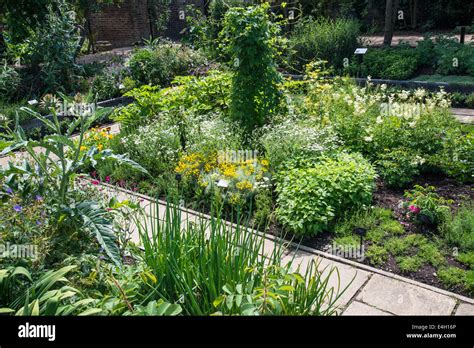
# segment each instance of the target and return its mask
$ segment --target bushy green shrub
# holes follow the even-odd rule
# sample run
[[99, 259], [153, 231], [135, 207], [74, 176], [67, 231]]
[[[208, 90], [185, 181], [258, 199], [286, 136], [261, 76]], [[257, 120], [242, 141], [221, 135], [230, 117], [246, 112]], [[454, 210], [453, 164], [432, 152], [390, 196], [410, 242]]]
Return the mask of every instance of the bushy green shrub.
[[0, 61], [0, 100], [7, 101], [12, 99], [17, 93], [20, 86], [21, 80], [19, 73], [12, 67], [8, 66], [6, 60], [2, 65]]
[[376, 78], [399, 80], [404, 80], [413, 76], [418, 69], [419, 61], [417, 52], [412, 48], [404, 46], [400, 46], [395, 48], [391, 48], [369, 49], [367, 53], [364, 56], [362, 71], [365, 76], [369, 76]]
[[435, 187], [431, 186], [425, 186], [415, 185], [413, 189], [405, 192], [404, 196], [409, 200], [402, 203], [402, 206], [406, 209], [409, 217], [414, 221], [421, 224], [430, 224], [437, 226], [441, 224], [448, 219], [451, 211], [450, 206], [453, 202], [440, 196], [435, 192]]
[[433, 157], [433, 162], [440, 167], [443, 172], [461, 182], [468, 183], [474, 182], [474, 129], [472, 129], [465, 134], [460, 128], [450, 130], [445, 137], [442, 151], [441, 151]]
[[274, 36], [278, 35], [278, 27], [270, 21], [268, 10], [269, 6], [264, 4], [260, 6], [230, 9], [225, 15], [224, 26], [222, 33], [225, 40], [228, 44], [228, 52], [233, 60], [232, 63], [234, 70], [232, 81], [230, 113], [233, 119], [241, 124], [244, 129], [250, 133], [257, 127], [263, 126], [277, 110], [281, 96], [279, 91], [278, 84], [281, 80], [281, 75], [277, 72], [274, 60], [275, 54]]
[[335, 151], [341, 144], [338, 138], [330, 127], [318, 128], [306, 123], [290, 119], [284, 121], [275, 125], [264, 127], [264, 133], [260, 139], [260, 141], [263, 146], [265, 153], [273, 168], [277, 169], [287, 161], [295, 157], [302, 158], [316, 158], [325, 153], [329, 153]]
[[379, 158], [375, 163], [381, 178], [385, 184], [391, 187], [404, 188], [410, 183], [411, 183], [414, 177], [419, 174], [419, 160], [417, 160], [417, 155], [404, 149], [397, 149], [389, 152], [380, 154]]
[[328, 228], [329, 224], [348, 210], [365, 205], [370, 204], [374, 187], [375, 170], [361, 155], [341, 153], [334, 158], [323, 157], [318, 161], [308, 162], [303, 166], [293, 166], [289, 163], [288, 168], [278, 173], [276, 190], [278, 194], [276, 215], [282, 224], [295, 234], [307, 236], [316, 234]]
[[360, 32], [360, 25], [356, 20], [339, 18], [337, 19], [317, 18], [309, 17], [297, 23], [289, 39], [290, 49], [290, 55], [287, 57], [289, 68], [300, 72], [304, 70], [305, 65], [314, 60], [325, 60], [331, 65], [337, 68], [342, 68], [343, 64], [345, 58], [352, 59], [355, 48], [358, 46], [358, 39]]
[[46, 92], [65, 91], [70, 91], [74, 86], [78, 79], [79, 66], [74, 62], [77, 55], [80, 38], [79, 32], [75, 20], [75, 12], [71, 11], [69, 6], [65, 1], [60, 0], [55, 8], [50, 6], [47, 13], [45, 23], [39, 27], [29, 40], [30, 44], [31, 55], [26, 58], [28, 64], [33, 70], [33, 78]]
[[164, 42], [155, 46], [142, 48], [135, 50], [129, 60], [128, 65], [132, 79], [141, 84], [149, 84], [164, 87], [169, 85], [175, 76], [188, 74], [191, 70], [204, 62], [204, 58], [197, 52], [181, 44], [177, 44], [169, 42]]
[[474, 208], [472, 205], [468, 205], [459, 209], [455, 215], [445, 221], [440, 227], [440, 232], [444, 239], [451, 245], [459, 248], [463, 251], [474, 251]]
[[470, 44], [461, 44], [454, 39], [443, 37], [441, 37], [436, 40], [433, 50], [435, 55], [435, 64], [436, 72], [443, 75], [459, 75], [468, 74], [474, 77], [474, 45]]

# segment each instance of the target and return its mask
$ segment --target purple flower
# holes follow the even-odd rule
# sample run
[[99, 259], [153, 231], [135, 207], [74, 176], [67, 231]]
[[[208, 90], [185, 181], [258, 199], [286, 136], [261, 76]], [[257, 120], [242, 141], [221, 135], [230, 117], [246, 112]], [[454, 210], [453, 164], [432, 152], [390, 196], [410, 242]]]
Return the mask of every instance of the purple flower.
[[7, 188], [6, 191], [6, 193], [11, 195], [12, 193], [13, 195], [13, 190], [11, 188]]
[[22, 211], [22, 207], [20, 205], [16, 205], [12, 208], [17, 212], [21, 212]]
[[41, 224], [43, 223], [39, 220], [36, 221], [37, 226], [43, 225]]
[[39, 195], [36, 195], [35, 200], [38, 201], [43, 201], [43, 197]]

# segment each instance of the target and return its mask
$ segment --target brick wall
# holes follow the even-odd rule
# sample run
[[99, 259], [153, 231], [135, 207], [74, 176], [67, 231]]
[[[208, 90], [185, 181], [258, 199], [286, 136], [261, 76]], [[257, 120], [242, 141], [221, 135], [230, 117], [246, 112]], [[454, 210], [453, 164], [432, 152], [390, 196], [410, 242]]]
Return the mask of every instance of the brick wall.
[[94, 42], [101, 41], [107, 41], [111, 43], [113, 47], [121, 47], [130, 46], [135, 43], [140, 42], [142, 38], [148, 38], [150, 35], [150, 27], [147, 8], [147, 0], [125, 0], [119, 5], [107, 5], [102, 7], [100, 12], [90, 14], [89, 17], [91, 29], [93, 34]]
[[[119, 5], [107, 5], [102, 7], [100, 12], [90, 14], [89, 18], [91, 30], [93, 34], [94, 42], [101, 41], [107, 41], [111, 43], [114, 48], [130, 46], [142, 40], [151, 36], [151, 30], [147, 4], [147, 0], [125, 0]], [[170, 16], [165, 36], [174, 39], [178, 39], [182, 31], [186, 26], [184, 20], [180, 19], [180, 11], [185, 11], [186, 5], [193, 4], [203, 9], [206, 0], [170, 0]]]

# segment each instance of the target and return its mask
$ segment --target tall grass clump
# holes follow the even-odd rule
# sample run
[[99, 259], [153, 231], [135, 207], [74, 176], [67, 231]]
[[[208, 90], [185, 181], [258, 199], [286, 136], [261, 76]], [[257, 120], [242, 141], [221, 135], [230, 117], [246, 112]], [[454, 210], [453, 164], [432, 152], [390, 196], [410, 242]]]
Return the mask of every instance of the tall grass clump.
[[318, 60], [324, 60], [337, 69], [343, 68], [344, 58], [353, 58], [353, 53], [358, 44], [358, 38], [360, 34], [360, 25], [356, 20], [340, 18], [336, 19], [308, 17], [296, 25], [289, 41], [290, 45], [290, 55], [288, 56], [287, 63], [290, 69], [297, 72], [304, 72], [304, 66], [311, 61]]
[[336, 301], [345, 289], [329, 287], [328, 283], [331, 276], [338, 275], [337, 269], [319, 270], [317, 261], [310, 263], [303, 274], [291, 262], [284, 266], [281, 261], [283, 249], [281, 244], [264, 254], [264, 238], [237, 224], [232, 227], [219, 218], [192, 222], [188, 220], [183, 221], [180, 210], [174, 206], [168, 205], [164, 214], [160, 219], [158, 210], [146, 221], [136, 221], [144, 249], [143, 260], [156, 277], [157, 281], [151, 293], [161, 299], [174, 303], [180, 303], [185, 315], [209, 315], [213, 314], [230, 315], [334, 315]]

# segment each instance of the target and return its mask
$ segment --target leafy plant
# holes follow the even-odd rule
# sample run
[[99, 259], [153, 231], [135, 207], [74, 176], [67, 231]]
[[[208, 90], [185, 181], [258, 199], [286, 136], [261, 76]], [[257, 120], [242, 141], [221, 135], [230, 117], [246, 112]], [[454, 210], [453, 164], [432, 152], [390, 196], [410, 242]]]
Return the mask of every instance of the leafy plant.
[[[334, 303], [340, 295], [339, 289], [335, 290], [328, 286], [329, 277], [337, 272], [333, 267], [325, 274], [314, 265], [309, 265], [305, 274], [301, 275], [298, 271], [292, 271], [292, 262], [286, 265], [281, 265], [281, 254], [283, 246], [278, 244], [270, 251], [264, 252], [264, 239], [241, 226], [239, 218], [236, 226], [231, 228], [220, 218], [213, 218], [209, 221], [198, 220], [194, 223], [182, 219], [180, 210], [168, 204], [163, 222], [155, 218], [160, 212], [153, 213], [149, 221], [136, 221], [144, 248], [143, 259], [156, 277], [155, 291], [160, 297], [169, 302], [180, 302], [184, 314], [193, 315], [228, 314], [254, 315], [259, 314], [298, 314], [329, 315], [334, 313]], [[274, 293], [274, 296], [265, 296], [265, 292]]]
[[415, 221], [423, 225], [430, 225], [437, 226], [445, 221], [448, 217], [450, 213], [450, 205], [452, 201], [443, 198], [436, 194], [434, 186], [428, 186], [424, 187], [419, 185], [415, 185], [412, 191], [405, 191], [405, 197], [409, 200], [402, 203], [403, 207], [408, 210], [408, 215]]
[[291, 166], [277, 174], [277, 183], [276, 190], [278, 194], [276, 216], [283, 225], [298, 235], [314, 235], [326, 229], [331, 222], [342, 215], [346, 210], [370, 204], [374, 185], [375, 172], [373, 168], [361, 155], [341, 153], [334, 158], [323, 157], [317, 162], [308, 161], [303, 165]]
[[225, 14], [223, 34], [228, 46], [228, 50], [231, 56], [234, 73], [232, 78], [231, 101], [230, 109], [232, 118], [237, 121], [249, 132], [264, 125], [277, 110], [280, 100], [278, 84], [281, 80], [281, 75], [277, 72], [274, 60], [275, 52], [273, 39], [278, 33], [278, 28], [270, 21], [268, 13], [268, 5], [231, 9]]
[[458, 247], [462, 250], [467, 251], [474, 251], [474, 234], [471, 232], [474, 231], [474, 211], [472, 205], [468, 205], [460, 208], [454, 215], [449, 217], [446, 221], [444, 221], [440, 227], [440, 232], [443, 237], [450, 245]]
[[192, 68], [195, 68], [205, 61], [197, 52], [183, 45], [164, 41], [162, 43], [149, 47], [142, 48], [135, 50], [128, 62], [128, 65], [132, 79], [143, 85], [147, 84], [164, 87], [168, 86], [176, 76], [188, 74]]
[[18, 91], [20, 86], [21, 80], [19, 73], [12, 67], [8, 66], [6, 61], [4, 61], [3, 64], [0, 64], [0, 95], [1, 95], [0, 99], [5, 100], [10, 100], [16, 95]]
[[371, 245], [367, 250], [365, 254], [365, 257], [369, 260], [370, 264], [374, 265], [375, 266], [382, 266], [388, 259], [388, 253], [386, 249], [384, 247], [376, 245]]
[[289, 54], [287, 58], [290, 69], [301, 72], [310, 61], [319, 60], [327, 61], [330, 65], [339, 69], [343, 68], [344, 58], [352, 59], [354, 50], [357, 48], [360, 29], [360, 25], [356, 20], [352, 19], [339, 18], [335, 19], [307, 17], [296, 24], [289, 39]]
[[[120, 264], [119, 254], [114, 235], [111, 230], [110, 222], [106, 219], [107, 212], [97, 207], [94, 202], [84, 202], [76, 203], [70, 192], [74, 179], [81, 170], [88, 167], [97, 165], [98, 161], [110, 160], [129, 165], [137, 170], [147, 173], [141, 166], [122, 155], [115, 155], [109, 150], [100, 151], [93, 146], [88, 152], [81, 151], [85, 132], [97, 118], [102, 116], [106, 109], [97, 112], [92, 115], [81, 115], [70, 124], [66, 132], [62, 133], [57, 114], [53, 111], [53, 121], [49, 120], [38, 113], [23, 107], [24, 111], [30, 113], [52, 131], [53, 135], [49, 135], [38, 141], [28, 140], [21, 127], [16, 128], [11, 134], [14, 143], [2, 151], [1, 155], [7, 155], [16, 150], [24, 149], [35, 165], [31, 165], [27, 160], [20, 166], [9, 163], [3, 174], [8, 177], [7, 185], [14, 186], [16, 182], [25, 178], [32, 182], [36, 182], [38, 186], [38, 193], [51, 201], [57, 222], [61, 228], [71, 231], [70, 226], [75, 224], [77, 228], [92, 232], [114, 262]], [[80, 132], [78, 143], [69, 138], [78, 127]]]

